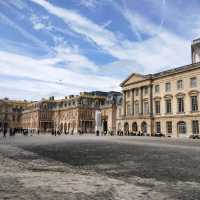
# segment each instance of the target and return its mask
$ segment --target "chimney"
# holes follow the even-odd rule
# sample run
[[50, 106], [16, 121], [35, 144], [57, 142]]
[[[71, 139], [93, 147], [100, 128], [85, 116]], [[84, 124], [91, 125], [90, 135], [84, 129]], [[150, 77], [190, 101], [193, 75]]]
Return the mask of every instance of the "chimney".
[[199, 39], [193, 40], [191, 47], [192, 60], [192, 64], [194, 64], [200, 62], [200, 37]]

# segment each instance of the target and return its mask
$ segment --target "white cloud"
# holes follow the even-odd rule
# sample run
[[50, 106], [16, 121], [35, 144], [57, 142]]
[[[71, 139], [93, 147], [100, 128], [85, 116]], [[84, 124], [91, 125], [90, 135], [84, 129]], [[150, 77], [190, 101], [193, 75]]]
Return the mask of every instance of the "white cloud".
[[[54, 64], [54, 60], [52, 58], [39, 60], [29, 57], [11, 53], [0, 51], [0, 76], [13, 76], [13, 81], [10, 81], [10, 85], [3, 81], [0, 87], [12, 87], [14, 91], [23, 88], [28, 91], [31, 91], [39, 96], [51, 94], [56, 93], [65, 96], [73, 91], [94, 90], [92, 89], [104, 90], [117, 89], [119, 84], [121, 80], [103, 76], [97, 76], [89, 74], [85, 75], [65, 69], [61, 68], [55, 68]], [[11, 84], [16, 79], [17, 77], [16, 84]], [[1, 96], [4, 95], [4, 91], [2, 89]]]
[[34, 29], [37, 30], [45, 30], [43, 29], [48, 30], [52, 30], [52, 25], [50, 21], [49, 22], [49, 17], [47, 16], [37, 16], [36, 14], [32, 14], [30, 18], [30, 20], [32, 24]]
[[0, 3], [4, 5], [9, 6], [9, 4], [11, 4], [17, 8], [17, 9], [22, 10], [27, 7], [26, 2], [21, 0], [17, 0], [11, 1], [13, 0], [10, 0], [6, 1], [0, 1]]
[[93, 42], [104, 50], [109, 53], [113, 56], [117, 58], [123, 59], [127, 59], [131, 57], [131, 52], [129, 51], [124, 52], [125, 49], [124, 49], [123, 45], [127, 43], [128, 43], [128, 41], [120, 42], [120, 41], [114, 33], [108, 30], [86, 18], [77, 13], [77, 12], [61, 8], [53, 5], [48, 2], [41, 0], [32, 0], [32, 2], [34, 2], [41, 6], [45, 9], [50, 13], [60, 18], [75, 32], [84, 36], [89, 40]]
[[86, 6], [84, 7], [91, 8], [95, 8], [97, 6], [98, 2], [97, 0], [80, 0], [79, 5]]
[[40, 46], [42, 48], [48, 50], [46, 51], [50, 51], [50, 48], [45, 44], [46, 43], [40, 40], [24, 29], [22, 28], [18, 25], [12, 21], [12, 20], [2, 13], [0, 13], [0, 23], [6, 24], [7, 25], [16, 30], [25, 38], [29, 40], [35, 44], [36, 45]]
[[[142, 16], [138, 14], [134, 14], [126, 9], [124, 10], [127, 21], [133, 26], [137, 26], [138, 31], [147, 34], [151, 36], [148, 40], [141, 42], [135, 42], [126, 40], [122, 40], [114, 33], [84, 17], [74, 11], [61, 8], [53, 5], [48, 2], [41, 0], [31, 0], [41, 6], [45, 9], [50, 13], [60, 18], [75, 32], [82, 35], [94, 42], [98, 46], [111, 55], [120, 60], [131, 60], [138, 64], [139, 66], [143, 66], [146, 72], [154, 72], [162, 68], [162, 66], [166, 66], [170, 67], [185, 64], [189, 62], [189, 50], [188, 41], [167, 30], [163, 30], [158, 34], [153, 30], [158, 30], [159, 26], [153, 23]], [[179, 52], [179, 55], [176, 53]]]
[[[71, 69], [72, 71], [83, 72], [83, 70], [89, 70], [94, 72], [98, 72], [98, 67], [95, 63], [91, 61], [85, 56], [81, 53], [78, 47], [72, 46], [67, 43], [64, 38], [59, 37], [55, 34], [52, 32], [57, 28], [52, 25], [50, 21], [48, 16], [37, 16], [36, 14], [32, 14], [30, 19], [33, 26], [36, 30], [43, 30], [47, 31], [44, 33], [48, 34], [55, 43], [55, 47], [51, 47], [44, 41], [39, 40], [37, 37], [30, 33], [25, 30], [25, 29], [14, 22], [9, 18], [1, 13], [0, 14], [0, 22], [2, 19], [2, 23], [8, 25], [16, 30], [21, 34], [27, 39], [33, 42], [37, 46], [43, 48], [41, 49], [46, 49], [49, 55], [54, 55], [54, 57], [50, 59], [44, 59], [43, 62], [53, 62], [51, 63], [55, 65], [57, 64], [61, 64], [68, 69]], [[10, 48], [10, 52], [11, 50], [12, 52], [17, 48]], [[21, 44], [14, 44], [18, 46]]]

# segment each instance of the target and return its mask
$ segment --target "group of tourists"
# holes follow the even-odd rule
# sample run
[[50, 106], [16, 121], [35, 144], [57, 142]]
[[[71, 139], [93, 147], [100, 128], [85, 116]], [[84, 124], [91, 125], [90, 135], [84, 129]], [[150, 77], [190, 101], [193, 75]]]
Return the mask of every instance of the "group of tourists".
[[31, 135], [35, 133], [39, 134], [39, 129], [38, 131], [31, 129], [14, 128], [13, 128], [1, 128], [0, 130], [0, 134], [3, 134], [4, 139], [6, 136], [11, 136], [11, 137], [16, 135], [17, 134], [21, 134], [25, 136], [28, 136], [29, 134]]
[[52, 129], [51, 133], [53, 136], [57, 136], [58, 134], [58, 136], [63, 134], [66, 135], [71, 135], [69, 134], [73, 135], [74, 133], [73, 129], [71, 132], [69, 132], [65, 130], [64, 132], [60, 130], [54, 130]]
[[124, 131], [119, 130], [118, 132], [117, 130], [117, 135], [120, 136], [148, 136], [150, 135], [139, 131], [138, 132], [134, 132]]
[[[114, 136], [114, 132], [112, 131], [103, 131], [101, 134], [103, 136]], [[96, 132], [96, 136], [100, 136], [100, 132], [98, 129]]]

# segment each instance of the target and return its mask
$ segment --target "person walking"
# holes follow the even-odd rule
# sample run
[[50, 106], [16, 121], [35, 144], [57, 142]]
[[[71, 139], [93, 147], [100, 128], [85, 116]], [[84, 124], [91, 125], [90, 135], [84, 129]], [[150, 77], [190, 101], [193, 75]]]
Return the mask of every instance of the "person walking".
[[7, 133], [7, 129], [4, 129], [3, 132], [3, 137], [5, 138]]

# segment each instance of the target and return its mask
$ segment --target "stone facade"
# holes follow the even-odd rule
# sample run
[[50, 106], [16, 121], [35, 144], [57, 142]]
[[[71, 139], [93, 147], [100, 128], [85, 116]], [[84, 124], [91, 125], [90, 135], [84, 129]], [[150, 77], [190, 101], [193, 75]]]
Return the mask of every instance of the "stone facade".
[[192, 52], [193, 64], [165, 71], [159, 73], [146, 75], [136, 74], [135, 73], [128, 77], [121, 85], [123, 92], [123, 104], [117, 107], [117, 124], [118, 130], [122, 130], [125, 132], [140, 132], [151, 135], [159, 134], [163, 134], [167, 136], [182, 137], [189, 136], [193, 134], [199, 134], [200, 112], [200, 102], [199, 98], [200, 86], [200, 64], [197, 55], [200, 55], [200, 51], [195, 50], [200, 46], [200, 40], [195, 40], [192, 45]]
[[62, 100], [57, 101], [54, 105], [52, 112], [52, 121], [54, 122], [54, 126], [53, 126], [55, 130], [60, 130], [61, 132], [74, 133], [80, 132], [83, 133], [95, 133], [95, 115], [96, 111], [100, 111], [103, 119], [102, 124], [103, 130], [106, 131], [111, 130], [115, 132], [116, 131], [115, 127], [116, 111], [117, 107], [116, 106], [116, 101], [113, 100], [117, 97], [121, 97], [121, 93], [115, 92], [93, 92], [89, 93], [81, 93], [77, 96], [71, 95]]
[[104, 96], [89, 94], [91, 93], [81, 93], [80, 95], [76, 96], [72, 95], [67, 97], [64, 99], [57, 101], [55, 101], [52, 111], [52, 120], [54, 123], [54, 129], [62, 132], [73, 133], [81, 132], [86, 133], [94, 133], [95, 131], [95, 114], [96, 110], [100, 110], [100, 106], [102, 105], [105, 99], [105, 97]]
[[38, 102], [29, 102], [29, 103], [26, 108], [26, 109], [23, 110], [21, 114], [21, 121], [20, 119], [21, 127], [24, 129], [29, 129], [37, 132], [38, 131], [44, 132], [49, 131], [51, 131], [53, 127], [52, 114], [51, 110], [52, 108], [52, 104], [53, 104], [51, 99], [49, 100], [44, 100], [44, 99]]
[[6, 98], [1, 100], [0, 101], [0, 130], [6, 129], [9, 128], [22, 128], [21, 121], [21, 114], [23, 110], [27, 108], [28, 102], [26, 101], [18, 101], [10, 100]]
[[64, 98], [66, 99], [55, 100], [53, 96], [48, 99], [42, 99], [41, 101], [31, 102], [23, 101], [1, 100], [0, 103], [0, 129], [6, 128], [15, 129], [15, 128], [26, 129], [36, 132], [47, 132], [58, 131], [62, 133], [69, 133], [71, 134], [80, 132], [81, 133], [95, 133], [95, 115], [96, 111], [100, 111], [102, 114], [102, 126], [104, 131], [111, 131], [115, 132], [116, 109], [117, 109], [116, 104], [117, 100], [121, 97], [121, 93], [117, 92], [102, 92], [98, 91], [88, 93], [84, 92], [79, 95], [71, 95]]

